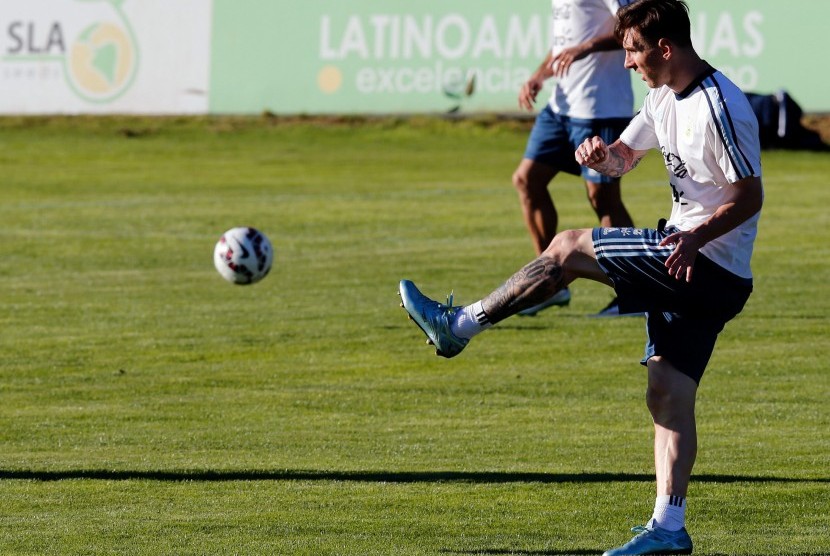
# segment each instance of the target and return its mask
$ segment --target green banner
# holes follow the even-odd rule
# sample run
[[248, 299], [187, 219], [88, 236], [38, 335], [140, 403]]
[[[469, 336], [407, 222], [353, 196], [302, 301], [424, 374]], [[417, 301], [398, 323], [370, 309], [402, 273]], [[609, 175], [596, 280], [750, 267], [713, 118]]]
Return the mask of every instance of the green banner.
[[[502, 0], [422, 0], [418, 3], [386, 0], [314, 0], [306, 2], [243, 0], [214, 0], [209, 111], [215, 113], [255, 113], [268, 110], [279, 114], [377, 113], [517, 111], [517, 90], [546, 54], [550, 43], [551, 6], [548, 0], [509, 2]], [[818, 44], [830, 7], [813, 0], [796, 0], [786, 3], [769, 0], [728, 4], [718, 0], [689, 0], [695, 44], [703, 58], [726, 73], [746, 91], [766, 93], [785, 88], [808, 111], [830, 111], [830, 86], [827, 75], [803, 70], [827, 67]], [[637, 75], [632, 75], [639, 100], [646, 92]]]

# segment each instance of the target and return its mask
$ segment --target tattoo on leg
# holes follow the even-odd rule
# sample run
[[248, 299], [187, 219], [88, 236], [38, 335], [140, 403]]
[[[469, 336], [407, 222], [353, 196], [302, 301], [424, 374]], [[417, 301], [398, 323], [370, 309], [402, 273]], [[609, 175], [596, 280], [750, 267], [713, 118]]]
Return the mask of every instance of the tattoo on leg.
[[490, 322], [495, 323], [515, 314], [519, 311], [543, 302], [565, 286], [563, 270], [561, 264], [550, 257], [543, 254], [517, 272], [500, 287], [482, 300], [482, 306]]

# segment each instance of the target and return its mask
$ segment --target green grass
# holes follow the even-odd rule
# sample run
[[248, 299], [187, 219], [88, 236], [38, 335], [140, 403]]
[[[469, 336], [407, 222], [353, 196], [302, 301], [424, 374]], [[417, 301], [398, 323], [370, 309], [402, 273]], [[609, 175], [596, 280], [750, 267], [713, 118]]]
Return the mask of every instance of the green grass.
[[[490, 292], [532, 255], [509, 177], [524, 147], [527, 125], [483, 120], [390, 119], [329, 121], [261, 119], [8, 118], [1, 120], [0, 287], [0, 554], [276, 554], [339, 555], [595, 554], [627, 540], [627, 528], [649, 518], [653, 502], [650, 418], [644, 405], [645, 374], [638, 363], [645, 335], [641, 319], [587, 319], [610, 299], [611, 291], [594, 283], [576, 283], [570, 308], [501, 323], [453, 361], [436, 358], [397, 304], [397, 281], [410, 277], [436, 298], [454, 289], [457, 302], [469, 303]], [[698, 402], [700, 450], [689, 495], [689, 526], [699, 555], [817, 555], [830, 553], [830, 356], [827, 245], [830, 156], [811, 153], [768, 152], [764, 158], [766, 203], [754, 260], [756, 289], [743, 314], [726, 327], [703, 381]], [[257, 226], [276, 244], [275, 268], [266, 280], [252, 287], [231, 287], [212, 269], [212, 248], [222, 230], [239, 225]], [[625, 198], [637, 224], [653, 226], [671, 203], [659, 157], [650, 156], [623, 183]], [[578, 179], [562, 176], [553, 185], [563, 227], [593, 227], [594, 219]]]

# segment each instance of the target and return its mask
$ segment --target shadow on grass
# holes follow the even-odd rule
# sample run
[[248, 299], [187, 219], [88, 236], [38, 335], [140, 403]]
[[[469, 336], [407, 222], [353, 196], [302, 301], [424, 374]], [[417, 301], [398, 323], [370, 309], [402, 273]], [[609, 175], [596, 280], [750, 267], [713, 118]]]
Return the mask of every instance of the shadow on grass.
[[447, 554], [470, 555], [505, 555], [528, 556], [569, 556], [596, 555], [602, 553], [602, 550], [577, 549], [564, 551], [558, 550], [521, 550], [499, 549], [482, 549], [478, 550], [472, 549], [467, 550], [442, 550], [441, 552]]
[[[560, 473], [437, 471], [336, 471], [314, 470], [168, 470], [129, 470], [69, 469], [65, 470], [0, 470], [0, 480], [24, 480], [55, 481], [79, 479], [98, 480], [135, 480], [212, 482], [233, 481], [326, 481], [384, 483], [463, 483], [486, 484], [519, 483], [602, 483], [625, 482], [654, 482], [653, 474], [621, 473]], [[830, 483], [830, 478], [803, 478], [768, 476], [703, 474], [692, 476], [695, 483]]]
[[555, 550], [521, 550], [499, 549], [481, 549], [479, 550], [471, 549], [469, 550], [442, 550], [441, 552], [447, 554], [470, 555], [505, 555], [528, 556], [570, 556], [593, 555], [601, 554], [603, 550], [598, 550], [578, 549], [565, 551]]

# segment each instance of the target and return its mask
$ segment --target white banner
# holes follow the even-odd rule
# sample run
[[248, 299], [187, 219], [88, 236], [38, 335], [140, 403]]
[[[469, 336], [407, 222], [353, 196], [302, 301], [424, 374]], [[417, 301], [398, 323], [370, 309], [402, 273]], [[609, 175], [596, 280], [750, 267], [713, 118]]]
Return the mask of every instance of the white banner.
[[208, 112], [208, 97], [212, 0], [0, 0], [0, 114], [56, 114], [99, 113], [190, 114]]

